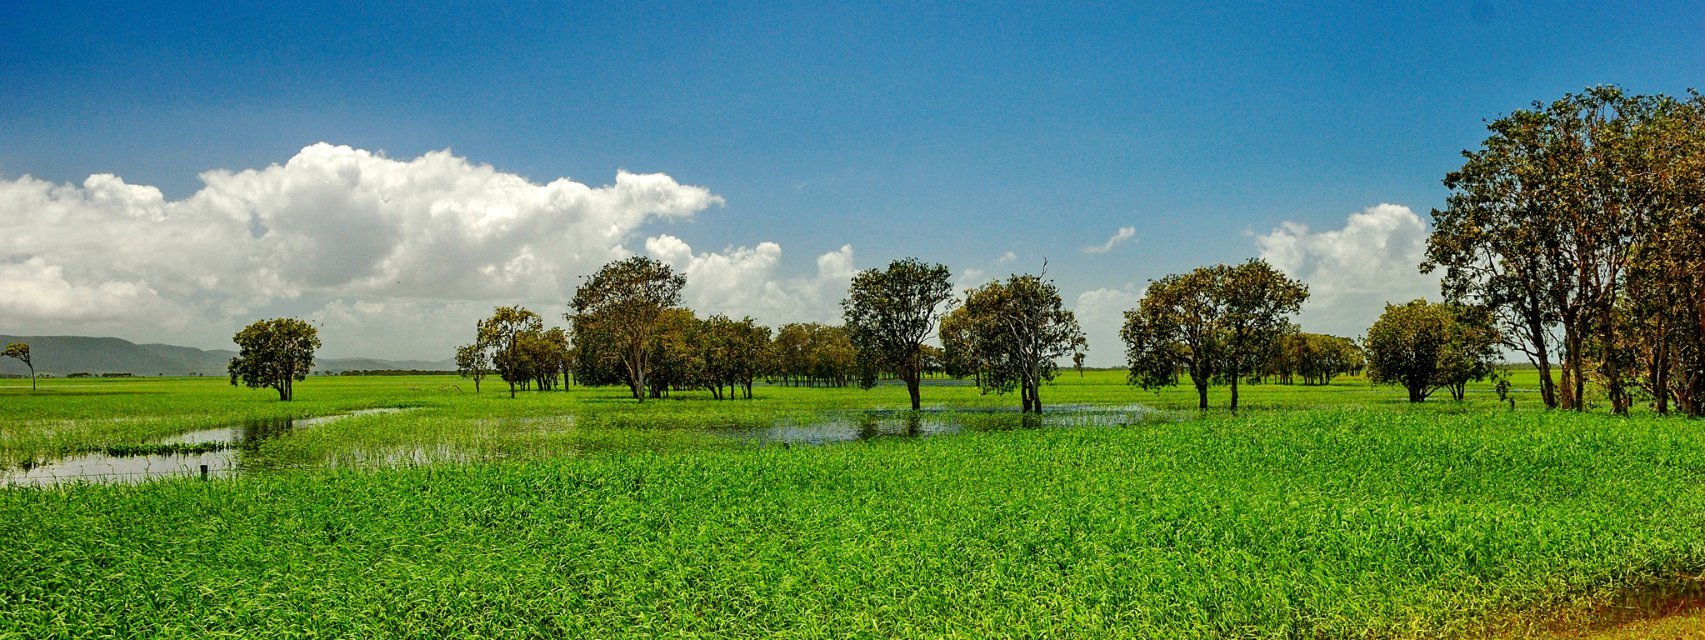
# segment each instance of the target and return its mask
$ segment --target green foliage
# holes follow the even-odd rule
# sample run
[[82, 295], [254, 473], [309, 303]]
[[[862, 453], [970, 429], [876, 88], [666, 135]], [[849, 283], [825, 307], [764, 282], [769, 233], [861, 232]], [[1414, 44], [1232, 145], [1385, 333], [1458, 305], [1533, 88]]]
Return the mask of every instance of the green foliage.
[[1454, 399], [1463, 400], [1468, 382], [1482, 380], [1492, 374], [1498, 355], [1499, 338], [1484, 310], [1457, 305], [1428, 303], [1424, 300], [1417, 300], [1401, 305], [1389, 305], [1368, 331], [1367, 344], [1369, 379], [1375, 382], [1405, 386], [1410, 402], [1421, 402], [1439, 389], [1449, 389]]
[[592, 377], [607, 376], [612, 364], [619, 365], [622, 379], [626, 381], [634, 398], [641, 401], [645, 400], [653, 338], [665, 313], [680, 306], [685, 277], [675, 273], [669, 265], [642, 255], [604, 265], [576, 290], [567, 318], [574, 327], [576, 344], [589, 345], [589, 353], [597, 358], [589, 360], [584, 355], [576, 359], [577, 364], [587, 364], [598, 370]]
[[1296, 330], [1289, 320], [1307, 297], [1307, 287], [1281, 273], [1262, 260], [1251, 260], [1237, 266], [1219, 265], [1198, 268], [1186, 274], [1169, 275], [1151, 283], [1135, 310], [1127, 312], [1121, 336], [1126, 345], [1130, 382], [1146, 389], [1177, 384], [1180, 373], [1188, 373], [1197, 391], [1199, 408], [1207, 409], [1207, 386], [1215, 380], [1231, 384], [1231, 410], [1239, 407], [1239, 382], [1244, 376], [1258, 373], [1278, 348], [1281, 337]]
[[791, 386], [846, 386], [858, 376], [857, 355], [844, 328], [816, 323], [791, 323], [779, 327], [771, 344], [772, 375]]
[[944, 343], [967, 342], [956, 347], [966, 353], [976, 354], [976, 368], [981, 371], [978, 381], [982, 389], [1004, 394], [1016, 387], [1020, 392], [1023, 413], [1041, 412], [1040, 388], [1042, 383], [1053, 380], [1057, 372], [1058, 360], [1085, 347], [1086, 341], [1073, 313], [1064, 309], [1060, 295], [1052, 281], [1026, 274], [1012, 276], [1004, 282], [996, 281], [967, 292], [962, 315], [949, 314], [954, 320], [942, 322], [953, 331]]
[[848, 296], [842, 303], [848, 337], [857, 350], [861, 363], [861, 383], [867, 388], [875, 384], [877, 373], [892, 372], [906, 383], [914, 411], [920, 407], [919, 387], [923, 370], [922, 345], [935, 330], [937, 321], [952, 303], [951, 272], [942, 264], [929, 265], [913, 258], [892, 261], [886, 270], [869, 269], [856, 274], [849, 285]]
[[231, 385], [236, 386], [239, 381], [250, 388], [268, 387], [277, 390], [281, 402], [294, 399], [294, 383], [304, 380], [311, 371], [314, 361], [314, 353], [320, 346], [316, 328], [307, 322], [291, 318], [273, 318], [254, 322], [236, 334], [233, 339], [239, 348], [239, 354], [230, 360], [228, 367]]
[[1282, 383], [1291, 383], [1298, 377], [1304, 385], [1329, 384], [1336, 376], [1357, 373], [1366, 366], [1365, 357], [1359, 345], [1350, 338], [1302, 332], [1286, 333], [1279, 340], [1278, 348], [1262, 370], [1265, 374], [1277, 376]]
[[[1705, 233], [1700, 232], [1705, 189], [1705, 107], [1697, 95], [1685, 102], [1665, 96], [1633, 96], [1613, 86], [1599, 86], [1490, 121], [1483, 148], [1465, 153], [1465, 165], [1444, 178], [1452, 192], [1444, 210], [1436, 210], [1424, 271], [1442, 270], [1445, 299], [1488, 309], [1508, 346], [1521, 350], [1540, 371], [1542, 396], [1548, 406], [1585, 410], [1588, 376], [1602, 383], [1614, 412], [1627, 413], [1633, 401], [1632, 388], [1643, 385], [1663, 411], [1672, 397], [1695, 413], [1705, 386], [1705, 359], [1697, 356], [1705, 331], [1698, 300], [1705, 300]], [[1552, 382], [1552, 363], [1561, 354], [1561, 384]]]
[[31, 358], [29, 345], [21, 342], [13, 342], [6, 344], [3, 350], [0, 350], [0, 357], [17, 359], [29, 368], [32, 382], [32, 389], [36, 388], [35, 383], [35, 374]]
[[490, 361], [494, 370], [509, 386], [511, 399], [515, 395], [517, 386], [533, 379], [536, 368], [540, 365], [531, 337], [543, 331], [542, 319], [538, 314], [519, 306], [503, 306], [495, 309], [492, 316], [480, 322], [477, 326], [476, 345], [482, 350], [490, 353]]

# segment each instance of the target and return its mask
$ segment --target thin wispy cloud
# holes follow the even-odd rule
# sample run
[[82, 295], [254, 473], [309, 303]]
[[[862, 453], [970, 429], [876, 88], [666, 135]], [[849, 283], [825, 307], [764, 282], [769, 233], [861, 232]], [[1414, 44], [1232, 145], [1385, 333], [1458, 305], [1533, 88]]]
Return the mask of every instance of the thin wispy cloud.
[[1096, 245], [1086, 246], [1082, 248], [1082, 252], [1088, 254], [1104, 254], [1109, 252], [1118, 246], [1132, 239], [1135, 235], [1135, 228], [1130, 226], [1121, 227], [1101, 245]]

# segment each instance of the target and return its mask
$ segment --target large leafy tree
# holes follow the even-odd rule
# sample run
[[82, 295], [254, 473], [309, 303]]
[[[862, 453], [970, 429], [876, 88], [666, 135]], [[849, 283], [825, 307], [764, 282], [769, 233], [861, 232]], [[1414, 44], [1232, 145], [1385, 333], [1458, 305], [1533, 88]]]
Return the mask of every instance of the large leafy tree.
[[1636, 239], [1628, 283], [1629, 291], [1615, 317], [1626, 324], [1621, 333], [1624, 342], [1614, 354], [1641, 371], [1629, 381], [1649, 394], [1656, 412], [1669, 412], [1672, 402], [1684, 413], [1694, 416], [1705, 415], [1705, 100], [1694, 94], [1689, 101], [1668, 101], [1635, 131], [1643, 163], [1638, 198], [1650, 205], [1652, 213], [1643, 235]]
[[[1465, 164], [1444, 178], [1451, 192], [1445, 209], [1433, 211], [1434, 226], [1423, 271], [1442, 270], [1445, 298], [1489, 309], [1508, 346], [1522, 352], [1539, 369], [1542, 397], [1547, 406], [1582, 410], [1590, 360], [1597, 360], [1596, 375], [1605, 383], [1616, 411], [1625, 412], [1631, 399], [1625, 384], [1629, 362], [1617, 349], [1623, 322], [1616, 318], [1617, 302], [1624, 299], [1639, 240], [1651, 227], [1659, 208], [1648, 185], [1664, 168], [1651, 166], [1653, 146], [1639, 138], [1644, 125], [1672, 108], [1674, 100], [1627, 95], [1615, 87], [1597, 87], [1492, 121], [1482, 149], [1464, 152]], [[1553, 380], [1553, 356], [1562, 354], [1561, 385]]]
[[941, 264], [926, 264], [916, 259], [894, 260], [885, 270], [871, 269], [856, 273], [850, 284], [847, 298], [842, 301], [846, 330], [862, 361], [861, 381], [867, 388], [874, 385], [877, 371], [891, 372], [906, 384], [913, 410], [921, 409], [920, 386], [923, 368], [922, 346], [934, 331], [941, 314], [953, 304], [949, 270]]
[[311, 371], [315, 352], [321, 345], [316, 328], [307, 322], [291, 318], [273, 318], [254, 322], [233, 336], [240, 352], [227, 364], [232, 386], [240, 382], [251, 388], [267, 387], [277, 390], [281, 402], [294, 399], [293, 382], [304, 380]]
[[646, 396], [652, 341], [664, 313], [680, 306], [685, 277], [675, 273], [668, 264], [642, 256], [605, 264], [576, 290], [567, 318], [574, 324], [577, 336], [596, 336], [610, 342], [607, 348], [620, 364], [634, 398], [643, 402]]
[[980, 355], [987, 371], [978, 381], [984, 390], [1005, 393], [1016, 387], [1020, 391], [1022, 412], [1041, 413], [1042, 405], [1039, 392], [1042, 383], [1053, 379], [1057, 374], [1059, 360], [1082, 349], [1086, 340], [1073, 312], [1065, 309], [1056, 286], [1039, 275], [1012, 275], [1004, 282], [993, 282], [968, 292], [963, 309], [968, 320], [971, 350]]
[[1424, 300], [1417, 300], [1401, 305], [1389, 305], [1368, 331], [1366, 339], [1369, 377], [1375, 383], [1395, 384], [1405, 387], [1410, 402], [1422, 402], [1439, 389], [1449, 389], [1456, 400], [1462, 400], [1467, 382], [1484, 378], [1493, 371], [1499, 341], [1488, 313], [1459, 305], [1430, 303]]
[[6, 345], [3, 350], [0, 350], [0, 357], [8, 357], [16, 359], [26, 365], [30, 372], [32, 386], [32, 390], [36, 390], [36, 378], [31, 357], [29, 345], [21, 342], [14, 342]]

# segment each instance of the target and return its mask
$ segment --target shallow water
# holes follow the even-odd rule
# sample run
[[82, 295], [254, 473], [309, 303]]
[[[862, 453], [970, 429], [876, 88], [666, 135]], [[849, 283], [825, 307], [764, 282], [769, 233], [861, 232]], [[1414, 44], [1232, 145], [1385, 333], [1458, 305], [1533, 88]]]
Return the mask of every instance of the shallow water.
[[0, 485], [41, 486], [72, 482], [133, 483], [163, 477], [200, 475], [204, 466], [208, 477], [225, 477], [238, 472], [243, 451], [254, 449], [262, 442], [291, 432], [354, 416], [400, 412], [403, 408], [379, 408], [359, 410], [347, 413], [298, 419], [254, 420], [234, 426], [190, 432], [159, 440], [155, 444], [169, 445], [176, 444], [192, 445], [210, 443], [225, 445], [219, 450], [186, 454], [115, 455], [99, 452], [80, 455], [0, 473]]
[[1102, 427], [1136, 423], [1162, 416], [1160, 412], [1146, 405], [1133, 404], [1116, 406], [1082, 405], [1063, 405], [1045, 410], [1041, 416], [1021, 414], [1016, 408], [986, 409], [949, 409], [927, 408], [917, 411], [866, 411], [830, 413], [820, 420], [780, 420], [770, 426], [722, 429], [718, 432], [728, 437], [755, 444], [812, 445], [868, 440], [887, 437], [912, 438], [958, 434], [964, 432], [1063, 427]]

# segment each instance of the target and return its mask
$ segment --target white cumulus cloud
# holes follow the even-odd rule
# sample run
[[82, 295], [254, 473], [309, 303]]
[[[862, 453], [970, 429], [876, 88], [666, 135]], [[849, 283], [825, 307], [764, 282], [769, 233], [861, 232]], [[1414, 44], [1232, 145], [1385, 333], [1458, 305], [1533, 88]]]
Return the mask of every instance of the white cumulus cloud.
[[[437, 331], [414, 319], [473, 320], [459, 316], [522, 300], [559, 304], [569, 297], [580, 276], [631, 252], [627, 247], [647, 224], [687, 219], [724, 201], [706, 188], [681, 184], [667, 175], [617, 172], [613, 184], [593, 186], [564, 178], [541, 183], [442, 151], [402, 160], [351, 147], [320, 143], [305, 148], [282, 164], [240, 171], [218, 170], [201, 173], [202, 188], [180, 200], [167, 199], [159, 189], [100, 173], [77, 184], [56, 184], [27, 176], [0, 180], [0, 323], [10, 333], [111, 333], [152, 340], [186, 340], [197, 346], [227, 346], [220, 337], [260, 315], [288, 313], [323, 320], [327, 333], [337, 328], [397, 344], [396, 350], [349, 348], [361, 356], [422, 357], [437, 355], [456, 337], [383, 328], [418, 325], [421, 332]], [[729, 259], [749, 262], [780, 251], [772, 244]]]
[[783, 250], [775, 242], [762, 242], [752, 247], [730, 247], [718, 252], [695, 253], [684, 240], [665, 234], [645, 240], [645, 251], [654, 258], [666, 262], [686, 275], [688, 284], [683, 294], [686, 305], [702, 315], [721, 313], [735, 318], [750, 316], [761, 323], [773, 326], [793, 322], [815, 321], [836, 324], [840, 322], [840, 303], [854, 274], [853, 250], [850, 244], [820, 255], [816, 259], [816, 275], [789, 278], [778, 275]]
[[1362, 335], [1388, 302], [1398, 303], [1422, 297], [1439, 299], [1438, 276], [1420, 274], [1418, 266], [1424, 259], [1429, 230], [1427, 224], [1406, 205], [1380, 204], [1349, 215], [1342, 228], [1314, 231], [1302, 224], [1287, 221], [1269, 233], [1256, 237], [1261, 256], [1280, 270], [1309, 284], [1310, 294], [1299, 319], [1305, 330], [1351, 336]]
[[1073, 310], [1089, 344], [1085, 362], [1093, 366], [1120, 366], [1124, 361], [1124, 347], [1119, 335], [1124, 319], [1124, 311], [1136, 309], [1144, 289], [1133, 283], [1120, 288], [1100, 288], [1082, 292], [1077, 298]]

